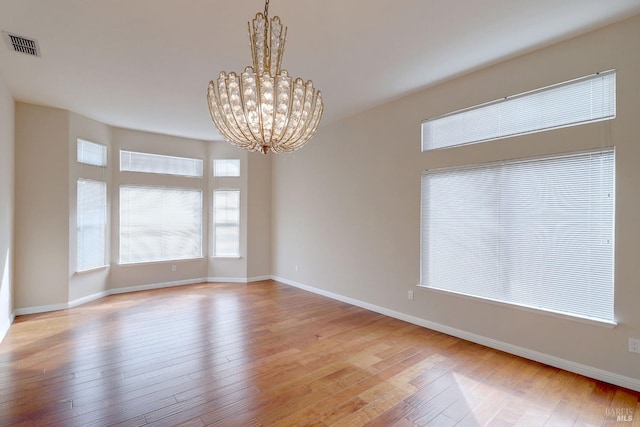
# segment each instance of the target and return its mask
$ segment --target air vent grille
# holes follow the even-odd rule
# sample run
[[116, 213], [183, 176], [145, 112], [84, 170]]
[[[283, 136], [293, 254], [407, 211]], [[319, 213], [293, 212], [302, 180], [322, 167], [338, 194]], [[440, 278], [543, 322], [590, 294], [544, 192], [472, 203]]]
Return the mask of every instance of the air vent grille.
[[30, 39], [14, 34], [3, 31], [4, 37], [10, 50], [17, 52], [22, 53], [33, 56], [40, 57], [41, 55], [39, 46], [38, 41], [34, 39]]

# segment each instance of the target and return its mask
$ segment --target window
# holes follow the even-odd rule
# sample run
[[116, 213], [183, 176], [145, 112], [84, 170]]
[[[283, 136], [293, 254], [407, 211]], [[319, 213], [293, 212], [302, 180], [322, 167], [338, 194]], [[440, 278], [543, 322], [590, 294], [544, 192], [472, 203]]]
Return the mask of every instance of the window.
[[477, 142], [602, 120], [613, 119], [616, 114], [616, 72], [612, 70], [510, 97], [424, 121], [422, 125], [422, 151], [448, 147]]
[[106, 266], [106, 207], [107, 203], [106, 184], [103, 182], [94, 181], [83, 179], [77, 179], [77, 271], [83, 271]]
[[106, 167], [107, 163], [106, 150], [106, 146], [80, 139], [77, 139], [77, 161], [80, 163], [86, 164], [94, 166]]
[[421, 286], [600, 321], [614, 323], [613, 305], [614, 249], [614, 150], [569, 155], [438, 170], [426, 171], [422, 178], [421, 261]]
[[124, 264], [197, 258], [202, 257], [202, 194], [200, 190], [157, 187], [127, 186], [120, 186], [120, 263]]
[[201, 159], [179, 157], [153, 154], [121, 150], [120, 155], [120, 171], [140, 172], [183, 176], [192, 177], [203, 177], [203, 160]]
[[215, 190], [213, 200], [214, 242], [214, 257], [239, 257], [240, 253], [240, 190]]
[[240, 159], [214, 159], [214, 177], [240, 177]]

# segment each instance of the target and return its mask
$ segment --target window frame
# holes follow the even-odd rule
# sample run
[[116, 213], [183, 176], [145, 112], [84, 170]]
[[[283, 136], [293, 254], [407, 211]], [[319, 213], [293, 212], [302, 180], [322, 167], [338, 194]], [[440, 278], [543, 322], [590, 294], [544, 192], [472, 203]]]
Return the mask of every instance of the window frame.
[[[214, 158], [213, 161], [213, 178], [237, 178], [241, 176], [241, 162], [239, 158]], [[237, 175], [233, 175], [227, 172], [228, 173], [219, 174], [220, 167], [215, 164], [225, 162], [232, 162], [237, 163]], [[227, 166], [225, 166], [225, 171], [231, 169]]]
[[[80, 164], [96, 167], [105, 168], [108, 166], [108, 147], [104, 144], [97, 143], [83, 138], [76, 138], [76, 162]], [[86, 161], [81, 160], [82, 156], [81, 155], [82, 147], [86, 144], [90, 146], [95, 146], [101, 148], [102, 154], [102, 161], [99, 163], [93, 163]]]
[[[108, 253], [109, 241], [107, 233], [109, 224], [108, 217], [108, 191], [107, 182], [83, 178], [77, 178], [76, 183], [76, 261], [75, 268], [76, 274], [108, 267]], [[80, 263], [81, 250], [84, 246], [81, 241], [85, 235], [81, 222], [81, 203], [80, 198], [81, 194], [80, 185], [81, 182], [100, 184], [103, 190], [104, 202], [102, 216], [103, 222], [101, 226], [102, 230], [102, 263], [85, 266]]]
[[[212, 192], [212, 199], [211, 204], [212, 230], [211, 234], [212, 238], [212, 258], [223, 259], [234, 259], [241, 258], [241, 237], [242, 207], [241, 190], [238, 188], [215, 188]], [[216, 217], [216, 193], [221, 192], [231, 193], [232, 192], [237, 194], [237, 222], [224, 222], [218, 223]], [[237, 254], [218, 254], [217, 251], [218, 237], [217, 233], [218, 227], [227, 228], [237, 228]]]
[[[421, 151], [426, 152], [474, 144], [567, 127], [614, 119], [616, 115], [616, 70], [612, 69], [499, 99], [424, 120], [421, 124]], [[594, 82], [602, 84], [599, 90], [600, 97], [594, 96]], [[564, 91], [563, 102], [553, 99], [560, 91]], [[455, 142], [437, 142], [438, 135], [444, 135], [444, 140], [459, 140]], [[581, 88], [586, 82], [590, 88], [589, 93]], [[555, 108], [560, 108], [562, 114], [550, 112]], [[555, 123], [559, 117], [564, 121]], [[523, 121], [532, 122], [525, 125]], [[583, 99], [577, 96], [584, 95]], [[576, 88], [580, 89], [572, 92]]]
[[[455, 295], [475, 300], [480, 300], [509, 307], [542, 313], [553, 316], [595, 324], [602, 326], [612, 327], [616, 325], [615, 314], [615, 178], [615, 148], [611, 147], [601, 149], [559, 154], [553, 154], [522, 159], [516, 159], [463, 166], [428, 170], [423, 172], [422, 176], [421, 197], [420, 249], [420, 280], [419, 287], [433, 291]], [[449, 289], [435, 284], [426, 283], [425, 276], [426, 262], [425, 257], [426, 231], [424, 222], [425, 218], [425, 211], [428, 207], [429, 203], [425, 201], [425, 191], [424, 184], [425, 176], [437, 174], [441, 172], [476, 170], [483, 168], [499, 167], [505, 165], [524, 163], [534, 164], [538, 161], [560, 159], [579, 156], [611, 153], [612, 182], [611, 190], [612, 204], [610, 245], [611, 249], [611, 280], [610, 285], [611, 299], [610, 303], [611, 315], [610, 319], [586, 316], [581, 314], [555, 310], [548, 307], [532, 306], [522, 303], [475, 294], [467, 288], [466, 292]]]
[[[118, 237], [119, 241], [118, 250], [118, 265], [135, 265], [153, 263], [162, 263], [202, 259], [204, 258], [204, 221], [205, 217], [204, 206], [204, 192], [201, 188], [185, 187], [178, 187], [158, 185], [144, 185], [124, 183], [119, 185], [118, 198], [119, 196], [119, 224]], [[122, 189], [143, 189], [154, 190], [162, 192], [167, 191], [181, 191], [199, 193], [199, 229], [197, 234], [199, 238], [199, 254], [193, 256], [177, 257], [167, 257], [154, 259], [134, 260], [123, 261], [123, 196]]]
[[[120, 149], [119, 152], [119, 171], [121, 172], [138, 173], [156, 175], [173, 176], [191, 178], [204, 178], [204, 163], [203, 159], [191, 157], [177, 156], [154, 153]], [[174, 173], [166, 170], [162, 171], [146, 170], [135, 169], [133, 167], [125, 169], [123, 166], [123, 156], [128, 155], [132, 157], [138, 156], [147, 157], [149, 162], [152, 159], [158, 160], [163, 159], [167, 160], [174, 159], [178, 161], [193, 161], [196, 166], [197, 173], [192, 174]], [[152, 163], [148, 163], [150, 167], [157, 166]]]

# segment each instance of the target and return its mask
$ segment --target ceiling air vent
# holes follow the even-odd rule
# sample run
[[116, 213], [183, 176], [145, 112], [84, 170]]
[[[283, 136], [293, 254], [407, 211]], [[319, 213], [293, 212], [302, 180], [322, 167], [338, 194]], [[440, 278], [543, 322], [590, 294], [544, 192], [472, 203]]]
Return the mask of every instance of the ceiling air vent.
[[3, 35], [5, 39], [10, 50], [17, 52], [22, 53], [33, 56], [40, 57], [41, 55], [39, 46], [38, 41], [34, 39], [30, 39], [14, 34], [3, 31]]

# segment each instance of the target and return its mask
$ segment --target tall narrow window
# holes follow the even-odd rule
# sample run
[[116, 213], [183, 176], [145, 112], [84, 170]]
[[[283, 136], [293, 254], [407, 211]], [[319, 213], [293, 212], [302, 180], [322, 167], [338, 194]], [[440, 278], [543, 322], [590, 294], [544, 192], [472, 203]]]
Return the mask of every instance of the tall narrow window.
[[120, 263], [124, 264], [199, 258], [202, 257], [202, 191], [193, 189], [183, 189], [159, 187], [120, 186]]
[[478, 142], [579, 124], [616, 118], [616, 72], [612, 70], [498, 100], [424, 121], [422, 125], [422, 151]]
[[107, 203], [106, 184], [101, 182], [83, 179], [77, 179], [77, 271], [82, 271], [102, 267], [106, 265], [106, 207]]
[[614, 196], [615, 182], [613, 149], [603, 151], [428, 171], [422, 176], [421, 267], [421, 286], [610, 323], [614, 323], [613, 301], [614, 281]]
[[219, 257], [236, 257], [240, 256], [240, 190], [215, 190], [213, 200], [214, 242], [214, 256]]

